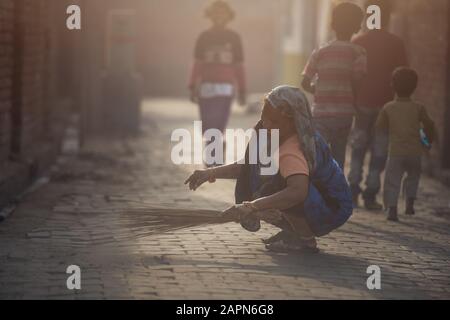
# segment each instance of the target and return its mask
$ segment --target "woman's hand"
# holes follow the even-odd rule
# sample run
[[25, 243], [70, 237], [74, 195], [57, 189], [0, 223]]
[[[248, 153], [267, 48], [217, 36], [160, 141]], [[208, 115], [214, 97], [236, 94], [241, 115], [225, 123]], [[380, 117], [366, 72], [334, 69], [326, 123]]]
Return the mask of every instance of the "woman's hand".
[[222, 212], [222, 217], [225, 218], [229, 219], [233, 221], [239, 222], [242, 216], [252, 213], [257, 211], [254, 206], [250, 203], [249, 202], [245, 202], [242, 204], [238, 204], [230, 207]]
[[207, 182], [214, 183], [216, 180], [213, 169], [207, 169], [203, 170], [196, 170], [185, 182], [185, 184], [189, 184], [189, 188], [194, 191], [204, 183]]
[[222, 218], [227, 219], [225, 220], [239, 222], [243, 228], [251, 232], [256, 232], [260, 230], [261, 226], [261, 222], [258, 216], [257, 212], [258, 210], [254, 204], [250, 202], [245, 202], [242, 204], [236, 205], [226, 210], [222, 214]]
[[223, 211], [221, 215], [224, 219], [236, 222], [239, 222], [240, 220], [241, 215], [245, 214], [246, 211], [243, 205], [241, 204], [239, 205], [235, 205]]

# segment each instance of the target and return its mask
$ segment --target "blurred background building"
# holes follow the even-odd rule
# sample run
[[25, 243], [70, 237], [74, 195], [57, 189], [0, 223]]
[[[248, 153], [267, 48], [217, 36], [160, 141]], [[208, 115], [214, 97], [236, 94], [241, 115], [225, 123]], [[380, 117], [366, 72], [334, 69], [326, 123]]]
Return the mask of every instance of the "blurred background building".
[[74, 53], [68, 39], [64, 34], [65, 16], [57, 12], [65, 13], [64, 1], [0, 0], [0, 7], [0, 202], [3, 206], [11, 197], [16, 196], [52, 162], [59, 151], [60, 143], [70, 112], [70, 98], [74, 98], [73, 91], [77, 83], [70, 74], [73, 67]]
[[[139, 88], [129, 88], [129, 95], [156, 97], [188, 97], [187, 83], [192, 60], [195, 41], [200, 32], [209, 26], [203, 15], [208, 0], [0, 0], [0, 206], [22, 190], [52, 162], [60, 149], [64, 131], [75, 114], [79, 116], [81, 141], [104, 129], [105, 121], [115, 113], [111, 103], [119, 98], [109, 95], [117, 85], [110, 76], [116, 72], [126, 72]], [[335, 0], [229, 0], [238, 15], [230, 27], [241, 33], [244, 44], [249, 93], [265, 93], [276, 84], [285, 83], [299, 85], [301, 71], [309, 55], [316, 46], [332, 38], [329, 26], [331, 9]], [[450, 0], [395, 0], [395, 9], [391, 29], [405, 40], [411, 66], [418, 70], [421, 82], [416, 97], [425, 103], [439, 130], [439, 143], [433, 150], [427, 166], [430, 172], [450, 183], [450, 176], [446, 174], [450, 168]], [[67, 30], [66, 25], [66, 10], [69, 4], [78, 4], [82, 11], [82, 30]], [[115, 120], [136, 123], [137, 111], [122, 103], [123, 109], [116, 109], [126, 115]]]

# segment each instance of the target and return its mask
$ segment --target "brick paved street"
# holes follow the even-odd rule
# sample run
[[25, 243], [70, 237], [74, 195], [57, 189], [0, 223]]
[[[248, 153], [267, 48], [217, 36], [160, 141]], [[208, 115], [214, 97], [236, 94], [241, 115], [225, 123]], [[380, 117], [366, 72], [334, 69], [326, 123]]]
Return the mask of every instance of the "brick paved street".
[[[151, 207], [192, 208], [221, 210], [232, 204], [234, 184], [230, 181], [223, 181], [192, 193], [182, 184], [194, 166], [176, 167], [170, 161], [170, 133], [175, 128], [192, 127], [197, 114], [194, 106], [182, 101], [151, 100], [145, 103], [143, 136], [134, 139], [98, 140], [88, 143], [77, 158], [61, 157], [50, 181], [24, 197], [17, 209], [0, 227], [0, 298], [102, 299], [107, 298], [142, 299], [238, 299], [310, 299], [317, 298], [382, 299], [401, 298], [450, 299], [450, 190], [428, 178], [423, 178], [415, 217], [401, 216], [401, 223], [387, 223], [383, 215], [357, 210], [349, 222], [339, 230], [319, 240], [321, 253], [317, 255], [288, 255], [268, 253], [260, 240], [277, 230], [265, 224], [261, 232], [254, 234], [246, 232], [236, 224], [201, 226], [163, 233], [152, 227], [152, 219], [144, 212]], [[66, 267], [73, 264], [81, 266], [82, 289], [76, 292], [66, 289]], [[379, 265], [382, 273], [382, 290], [371, 291], [366, 288], [366, 268], [370, 265]], [[257, 118], [236, 110], [230, 125], [249, 127]]]

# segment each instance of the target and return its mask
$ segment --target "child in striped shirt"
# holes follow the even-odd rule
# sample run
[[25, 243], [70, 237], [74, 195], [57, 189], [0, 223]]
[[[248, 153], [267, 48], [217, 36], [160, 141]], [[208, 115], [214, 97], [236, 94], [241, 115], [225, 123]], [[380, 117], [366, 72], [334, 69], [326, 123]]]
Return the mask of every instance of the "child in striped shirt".
[[336, 34], [336, 39], [313, 52], [303, 72], [303, 88], [314, 95], [313, 114], [317, 129], [330, 145], [333, 156], [343, 170], [344, 166], [346, 147], [348, 138], [353, 122], [355, 111], [355, 93], [359, 84], [366, 73], [367, 65], [367, 59], [365, 49], [350, 42], [352, 36], [360, 30], [364, 15], [362, 11], [357, 5], [350, 3], [341, 3], [333, 9], [332, 27]]

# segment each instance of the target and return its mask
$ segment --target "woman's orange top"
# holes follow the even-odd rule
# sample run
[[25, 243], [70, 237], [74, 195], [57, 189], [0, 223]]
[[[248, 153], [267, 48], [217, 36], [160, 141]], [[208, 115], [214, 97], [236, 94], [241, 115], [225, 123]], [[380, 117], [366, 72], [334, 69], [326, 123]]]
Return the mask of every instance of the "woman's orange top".
[[291, 176], [296, 175], [303, 175], [310, 176], [309, 167], [307, 161], [301, 149], [299, 139], [297, 135], [293, 135], [293, 136], [289, 138], [280, 146], [279, 151], [279, 167], [281, 176], [286, 179]]

